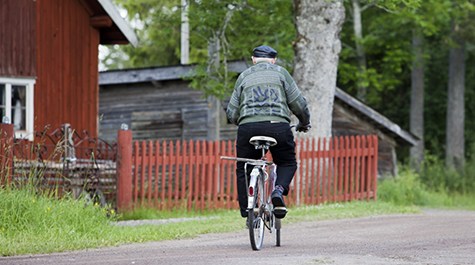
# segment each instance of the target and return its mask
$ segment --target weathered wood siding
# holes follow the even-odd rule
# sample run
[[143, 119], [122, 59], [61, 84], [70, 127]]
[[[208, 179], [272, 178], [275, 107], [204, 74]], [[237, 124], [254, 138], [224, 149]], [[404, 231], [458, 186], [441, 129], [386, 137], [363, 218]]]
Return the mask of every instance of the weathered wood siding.
[[[101, 86], [100, 91], [99, 116], [100, 138], [107, 140], [116, 140], [118, 130], [123, 122], [132, 130], [134, 139], [207, 139], [207, 117], [208, 103], [202, 92], [188, 88], [186, 82], [174, 80], [155, 83], [143, 83], [127, 85]], [[223, 109], [220, 114], [222, 122], [221, 139], [228, 139], [234, 136], [234, 130], [232, 125], [226, 125], [225, 113]]]
[[[70, 123], [72, 127], [78, 130], [87, 130], [92, 137], [97, 136], [98, 86], [98, 56], [99, 32], [90, 25], [90, 16], [79, 0], [36, 0], [37, 12], [36, 20], [37, 30], [37, 62], [36, 66], [37, 78], [35, 88], [35, 130], [40, 130], [48, 124], [55, 128], [64, 123]], [[21, 18], [26, 17], [22, 13]]]
[[36, 31], [35, 27], [36, 23], [36, 7], [37, 1], [33, 0], [0, 0], [0, 76], [5, 77], [32, 77], [36, 76], [36, 70], [35, 66], [36, 62]]
[[361, 135], [377, 134], [379, 139], [378, 148], [378, 169], [379, 175], [395, 175], [397, 170], [396, 157], [395, 149], [397, 144], [394, 139], [384, 134], [373, 125], [366, 121], [360, 118], [355, 114], [350, 111], [350, 109], [346, 108], [339, 102], [335, 101], [332, 120], [332, 136]]
[[[100, 138], [110, 141], [115, 139], [122, 123], [126, 123], [132, 131], [134, 139], [147, 139], [151, 140], [164, 139], [207, 139], [207, 115], [208, 105], [206, 100], [201, 92], [188, 87], [188, 81], [180, 80], [169, 81], [137, 83], [126, 85], [108, 85], [100, 87], [100, 108], [99, 112], [100, 126]], [[362, 135], [377, 134], [379, 138], [379, 156], [378, 165], [379, 175], [393, 175], [397, 172], [396, 155], [395, 149], [397, 144], [394, 138], [384, 133], [373, 124], [359, 117], [358, 113], [353, 113], [351, 108], [337, 100], [334, 105], [332, 131], [332, 136]], [[224, 108], [220, 112], [221, 121], [220, 140], [235, 140], [238, 127], [227, 123]]]

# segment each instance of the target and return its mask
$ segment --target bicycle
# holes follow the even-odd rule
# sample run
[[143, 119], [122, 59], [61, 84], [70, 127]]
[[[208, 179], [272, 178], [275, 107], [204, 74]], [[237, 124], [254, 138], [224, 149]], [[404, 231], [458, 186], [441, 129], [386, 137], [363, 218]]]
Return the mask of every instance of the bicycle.
[[221, 159], [233, 160], [238, 161], [245, 162], [244, 168], [246, 173], [248, 165], [253, 166], [250, 176], [246, 178], [246, 183], [248, 198], [248, 221], [247, 219], [251, 246], [253, 250], [260, 250], [263, 245], [265, 228], [270, 232], [275, 234], [275, 242], [276, 246], [280, 246], [280, 241], [281, 219], [276, 218], [273, 211], [274, 209], [271, 199], [271, 194], [275, 187], [276, 173], [276, 165], [271, 161], [267, 161], [265, 156], [270, 147], [278, 144], [274, 138], [265, 136], [255, 136], [250, 139], [250, 144], [254, 145], [256, 149], [262, 149], [262, 159], [252, 159], [221, 156]]

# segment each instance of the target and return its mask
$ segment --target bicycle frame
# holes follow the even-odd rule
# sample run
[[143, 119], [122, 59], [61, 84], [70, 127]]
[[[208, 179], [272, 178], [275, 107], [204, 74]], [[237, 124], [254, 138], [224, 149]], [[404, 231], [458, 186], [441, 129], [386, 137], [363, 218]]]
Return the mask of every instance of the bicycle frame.
[[[254, 166], [250, 174], [249, 181], [246, 177], [246, 187], [248, 187], [248, 210], [252, 204], [254, 206], [254, 191], [256, 190], [256, 186], [259, 176], [263, 176], [261, 180], [264, 184], [264, 198], [266, 198], [266, 204], [270, 204], [271, 200], [270, 195], [273, 190], [275, 186], [276, 174], [276, 165], [271, 162], [265, 161], [265, 163], [260, 163], [256, 164], [252, 162], [246, 162], [244, 168], [245, 166], [245, 172], [247, 172], [247, 165], [250, 164]], [[267, 170], [267, 169], [269, 169], [270, 175]], [[270, 211], [273, 209], [267, 209]]]

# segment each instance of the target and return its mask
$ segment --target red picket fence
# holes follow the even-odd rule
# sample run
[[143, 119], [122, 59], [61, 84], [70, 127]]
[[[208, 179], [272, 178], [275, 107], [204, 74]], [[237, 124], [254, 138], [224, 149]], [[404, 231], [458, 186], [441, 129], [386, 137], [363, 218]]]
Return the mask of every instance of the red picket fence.
[[310, 205], [318, 204], [326, 202], [339, 202], [366, 199], [376, 199], [377, 183], [378, 143], [377, 136], [357, 136], [335, 137], [328, 139], [310, 139], [298, 141], [297, 154], [299, 162], [299, 169], [294, 179], [294, 191], [290, 197], [297, 205], [303, 204]]
[[[131, 141], [131, 134], [127, 141], [123, 141], [119, 131], [118, 198], [118, 208], [145, 206], [166, 209], [177, 207], [190, 209], [221, 208], [237, 208], [237, 192], [235, 176], [235, 161], [221, 160], [219, 156], [235, 156], [235, 143], [230, 141]], [[287, 205], [312, 205], [328, 202], [339, 202], [360, 199], [376, 199], [378, 143], [376, 136], [352, 136], [318, 140], [314, 139], [297, 140], [297, 157], [299, 164], [299, 169], [295, 175], [287, 201]], [[121, 142], [132, 143], [132, 148], [121, 154]], [[126, 163], [125, 172], [120, 165], [122, 156]], [[130, 154], [132, 156], [131, 165], [126, 162]], [[131, 177], [127, 167], [132, 171]]]

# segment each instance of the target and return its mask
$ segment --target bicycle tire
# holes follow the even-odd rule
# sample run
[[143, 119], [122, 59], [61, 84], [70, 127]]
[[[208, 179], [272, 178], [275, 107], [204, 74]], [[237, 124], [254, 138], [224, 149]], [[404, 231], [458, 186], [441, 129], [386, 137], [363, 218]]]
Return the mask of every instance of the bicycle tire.
[[253, 250], [260, 250], [263, 245], [265, 228], [264, 219], [264, 211], [263, 206], [265, 205], [264, 192], [264, 184], [262, 180], [261, 175], [257, 180], [256, 187], [254, 193], [254, 202], [253, 209], [249, 209], [248, 215], [249, 221], [249, 233], [251, 246]]

